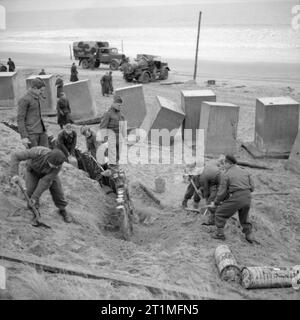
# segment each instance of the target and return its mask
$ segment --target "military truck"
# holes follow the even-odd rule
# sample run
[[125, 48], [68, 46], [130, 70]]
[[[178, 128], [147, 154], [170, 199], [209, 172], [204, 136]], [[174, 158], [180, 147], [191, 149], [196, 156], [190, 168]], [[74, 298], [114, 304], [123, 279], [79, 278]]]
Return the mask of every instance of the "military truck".
[[118, 69], [122, 62], [124, 62], [127, 57], [123, 54], [118, 53], [118, 48], [109, 47], [109, 43], [104, 41], [80, 41], [73, 43], [73, 52], [75, 60], [79, 60], [79, 64], [85, 69], [92, 68], [99, 68], [100, 64], [104, 64], [109, 65], [110, 69], [114, 70], [118, 70]]
[[129, 61], [125, 61], [121, 66], [120, 69], [123, 73], [124, 79], [129, 82], [136, 81], [142, 83], [147, 83], [151, 81], [164, 80], [168, 78], [168, 73], [170, 70], [167, 63], [157, 56], [146, 54], [138, 54], [136, 58], [133, 63], [129, 63]]

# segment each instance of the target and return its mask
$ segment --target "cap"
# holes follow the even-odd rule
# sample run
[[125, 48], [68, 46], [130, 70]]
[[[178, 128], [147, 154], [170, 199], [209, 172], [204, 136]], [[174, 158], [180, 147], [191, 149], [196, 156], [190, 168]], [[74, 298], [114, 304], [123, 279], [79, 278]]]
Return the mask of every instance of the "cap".
[[225, 157], [225, 161], [232, 164], [237, 164], [237, 160], [236, 159], [233, 155], [229, 154], [228, 153]]
[[113, 102], [116, 103], [122, 104], [123, 102], [122, 98], [120, 96], [116, 95], [115, 95], [113, 99]]
[[63, 164], [63, 162], [67, 161], [67, 160], [64, 154], [61, 150], [57, 149], [55, 149], [51, 151], [47, 159], [49, 163], [50, 163], [55, 166], [59, 166], [59, 165]]
[[39, 88], [45, 87], [45, 85], [44, 81], [40, 78], [36, 77], [38, 78], [33, 79], [31, 83], [31, 87], [34, 88], [41, 89]]
[[113, 108], [119, 111], [121, 110], [122, 105], [123, 104], [119, 103], [114, 102], [112, 105], [112, 109]]

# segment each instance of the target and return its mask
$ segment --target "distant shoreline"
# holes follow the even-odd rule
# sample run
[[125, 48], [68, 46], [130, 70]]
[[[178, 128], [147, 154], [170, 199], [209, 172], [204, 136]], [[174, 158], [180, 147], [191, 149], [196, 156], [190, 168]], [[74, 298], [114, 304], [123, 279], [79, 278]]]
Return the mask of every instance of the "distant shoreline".
[[[300, 63], [277, 63], [255, 62], [227, 62], [204, 60], [198, 60], [197, 76], [200, 78], [226, 80], [226, 79], [235, 80], [245, 80], [281, 82], [288, 83], [300, 83]], [[0, 62], [5, 64], [10, 56], [15, 62], [17, 67], [38, 69], [50, 67], [62, 67], [69, 68], [73, 61], [69, 58], [61, 55], [45, 54], [34, 54], [15, 52], [0, 52]], [[164, 58], [168, 63], [172, 73], [183, 76], [192, 77], [194, 70], [194, 61], [191, 59], [180, 59], [168, 58]], [[98, 71], [104, 72], [105, 66]], [[75, 64], [79, 64], [77, 60]]]

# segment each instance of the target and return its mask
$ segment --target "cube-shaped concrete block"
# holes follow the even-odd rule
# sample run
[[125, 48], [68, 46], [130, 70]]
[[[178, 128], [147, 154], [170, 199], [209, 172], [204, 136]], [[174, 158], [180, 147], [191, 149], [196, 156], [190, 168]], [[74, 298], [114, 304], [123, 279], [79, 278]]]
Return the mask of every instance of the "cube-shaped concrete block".
[[44, 82], [46, 87], [45, 88], [45, 99], [40, 99], [41, 110], [42, 114], [52, 114], [56, 112], [56, 105], [57, 101], [56, 94], [56, 90], [55, 83], [56, 79], [54, 75], [48, 74], [50, 75], [33, 75], [29, 77], [26, 79], [26, 83], [27, 89], [31, 88], [31, 86], [32, 80], [38, 77], [42, 79]]
[[299, 103], [291, 98], [289, 97], [266, 97], [264, 98], [260, 98], [256, 100], [255, 134], [255, 140], [254, 142], [257, 149], [261, 152], [265, 154], [290, 152], [298, 132], [299, 122]]
[[137, 128], [141, 125], [146, 115], [146, 107], [144, 95], [143, 91], [143, 87], [141, 84], [132, 86], [121, 88], [115, 90], [115, 94], [120, 96], [123, 99], [124, 107], [122, 111], [127, 121], [128, 127], [132, 127]]
[[12, 107], [16, 106], [17, 102], [17, 73], [15, 72], [0, 72], [0, 108], [3, 107]]
[[300, 174], [300, 131], [299, 131], [296, 138], [290, 154], [289, 158], [286, 163], [285, 168], [297, 173]]
[[237, 131], [239, 116], [239, 106], [230, 103], [214, 102], [203, 102], [201, 107], [200, 124], [200, 129], [204, 129], [204, 140], [205, 146], [204, 150], [205, 154], [236, 153], [236, 143]]
[[97, 113], [96, 110], [96, 104], [94, 98], [91, 84], [91, 80], [80, 80], [80, 81], [68, 83], [64, 85], [64, 91], [68, 100], [69, 100], [71, 110], [71, 114], [73, 119], [86, 119], [90, 118], [95, 117]]
[[[167, 138], [169, 135], [170, 139], [161, 139], [159, 144], [168, 144], [173, 140], [179, 129], [184, 119], [185, 115], [181, 107], [173, 102], [163, 97], [157, 96], [157, 103], [152, 110], [148, 110], [147, 114], [140, 128], [144, 130], [148, 133], [149, 140], [153, 135], [164, 134]], [[159, 142], [155, 140], [151, 139], [152, 143]]]
[[196, 141], [196, 130], [199, 129], [201, 109], [202, 101], [209, 101], [216, 102], [216, 94], [211, 90], [182, 90], [181, 93], [181, 100], [182, 108], [185, 113], [185, 118], [183, 122], [182, 129], [182, 136], [184, 140], [188, 136], [184, 137], [184, 129], [192, 129], [192, 141]]

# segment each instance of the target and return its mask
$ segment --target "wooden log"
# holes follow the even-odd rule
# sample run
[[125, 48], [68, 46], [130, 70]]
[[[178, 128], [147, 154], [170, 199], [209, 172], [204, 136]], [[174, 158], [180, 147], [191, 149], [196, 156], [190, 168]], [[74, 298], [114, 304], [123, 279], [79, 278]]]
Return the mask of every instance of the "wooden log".
[[80, 120], [74, 121], [74, 124], [79, 125], [88, 125], [99, 124], [101, 122], [102, 116], [100, 117], [98, 117], [90, 119]]
[[161, 85], [165, 85], [180, 84], [184, 84], [184, 82], [182, 81], [174, 81], [172, 82], [164, 82], [159, 84]]
[[119, 285], [129, 285], [148, 288], [147, 289], [154, 294], [165, 292], [171, 293], [172, 294], [179, 298], [192, 299], [222, 299], [222, 297], [216, 294], [210, 295], [209, 293], [191, 289], [182, 288], [178, 286], [159, 282], [157, 282], [153, 279], [147, 279], [140, 277], [139, 278], [128, 275], [120, 274], [109, 271], [102, 268], [97, 268], [97, 271], [95, 271], [77, 266], [71, 266], [67, 264], [47, 259], [47, 260], [37, 257], [31, 254], [15, 254], [4, 249], [0, 249], [0, 259], [12, 262], [24, 264], [45, 272], [62, 274], [97, 280], [103, 279], [106, 280], [111, 281]]
[[162, 205], [160, 200], [148, 189], [145, 185], [140, 182], [139, 181], [139, 185], [144, 192], [158, 205], [161, 207], [163, 207], [163, 205]]
[[251, 163], [243, 161], [238, 161], [237, 164], [241, 166], [253, 168], [257, 169], [272, 170], [274, 169], [266, 166], [260, 165], [253, 163]]
[[278, 195], [288, 195], [291, 193], [283, 192], [268, 192], [260, 193], [256, 192], [258, 193], [252, 193], [252, 196], [263, 196]]

